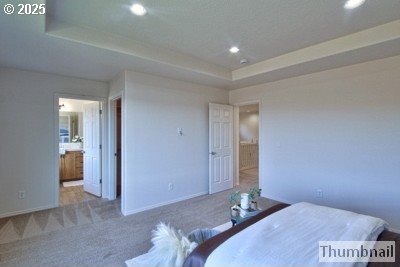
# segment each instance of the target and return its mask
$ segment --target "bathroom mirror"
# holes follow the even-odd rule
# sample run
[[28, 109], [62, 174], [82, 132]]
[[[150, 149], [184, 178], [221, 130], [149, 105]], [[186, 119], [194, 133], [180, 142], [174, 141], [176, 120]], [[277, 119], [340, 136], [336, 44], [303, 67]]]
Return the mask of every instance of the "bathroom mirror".
[[71, 143], [73, 138], [78, 135], [79, 136], [83, 137], [83, 113], [81, 112], [61, 112], [60, 110], [59, 117], [59, 143]]

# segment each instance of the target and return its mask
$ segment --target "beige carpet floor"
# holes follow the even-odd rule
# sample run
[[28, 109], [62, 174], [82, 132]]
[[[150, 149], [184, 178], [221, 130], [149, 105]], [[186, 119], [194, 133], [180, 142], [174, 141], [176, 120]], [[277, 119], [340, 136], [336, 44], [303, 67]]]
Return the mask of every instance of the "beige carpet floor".
[[95, 223], [114, 218], [121, 217], [122, 215], [120, 211], [120, 200], [111, 201], [107, 201], [100, 198], [93, 197], [92, 199], [81, 200], [79, 203], [67, 205], [62, 205], [57, 208], [34, 212], [26, 214], [0, 219], [0, 244], [4, 244], [10, 242], [29, 238], [43, 234], [65, 229], [82, 225]]
[[[79, 215], [88, 218], [89, 212], [93, 218], [82, 224], [71, 225], [51, 231], [44, 231], [38, 235], [0, 244], [0, 266], [124, 266], [124, 261], [144, 253], [151, 247], [151, 230], [161, 221], [168, 223], [186, 232], [199, 228], [212, 228], [227, 222], [230, 218], [227, 198], [232, 189], [212, 195], [206, 195], [125, 217], [119, 213], [119, 201], [103, 201], [91, 206], [90, 201], [72, 206], [61, 207], [63, 216], [53, 215], [60, 224], [62, 218], [67, 218], [72, 222], [67, 214], [69, 209], [79, 213], [81, 208], [86, 211]], [[262, 208], [267, 208], [276, 204], [278, 202], [261, 198], [259, 202]], [[31, 215], [36, 222], [39, 215], [27, 214], [29, 222]], [[242, 186], [249, 187], [251, 183], [242, 182], [240, 189], [245, 190]], [[38, 226], [44, 225], [39, 218]]]

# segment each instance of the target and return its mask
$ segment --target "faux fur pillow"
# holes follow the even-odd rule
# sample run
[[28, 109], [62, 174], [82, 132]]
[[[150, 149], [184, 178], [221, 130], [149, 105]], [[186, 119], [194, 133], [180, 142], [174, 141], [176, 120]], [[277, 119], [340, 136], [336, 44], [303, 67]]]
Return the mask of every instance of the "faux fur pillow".
[[148, 253], [139, 256], [130, 260], [126, 261], [127, 267], [181, 267], [183, 264], [186, 258], [196, 247], [207, 239], [219, 233], [219, 231], [207, 229], [198, 229], [191, 232], [187, 238], [180, 230], [178, 231], [166, 224], [160, 223], [152, 233], [152, 240], [153, 246]]
[[152, 240], [153, 246], [150, 250], [148, 254], [152, 255], [149, 259], [151, 262], [152, 266], [166, 266], [181, 267], [184, 261], [189, 254], [196, 248], [198, 244], [194, 242], [189, 241], [189, 239], [183, 234], [181, 230], [177, 231], [173, 228], [163, 223], [157, 225], [157, 229], [153, 231], [153, 236]]

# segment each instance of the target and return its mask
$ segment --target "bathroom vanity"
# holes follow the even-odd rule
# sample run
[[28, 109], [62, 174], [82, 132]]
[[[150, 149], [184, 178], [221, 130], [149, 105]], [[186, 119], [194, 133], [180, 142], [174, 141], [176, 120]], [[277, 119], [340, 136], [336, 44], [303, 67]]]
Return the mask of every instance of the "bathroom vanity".
[[60, 181], [63, 182], [63, 181], [76, 180], [83, 179], [83, 150], [65, 150], [65, 154], [60, 154], [60, 159], [59, 157], [60, 162], [59, 167], [60, 165]]

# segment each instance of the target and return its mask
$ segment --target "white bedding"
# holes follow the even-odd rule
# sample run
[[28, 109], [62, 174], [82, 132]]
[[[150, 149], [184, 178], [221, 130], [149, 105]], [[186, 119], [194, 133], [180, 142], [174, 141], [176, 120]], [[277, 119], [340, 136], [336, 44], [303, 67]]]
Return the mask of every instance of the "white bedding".
[[230, 238], [213, 251], [208, 258], [205, 267], [235, 266], [239, 267], [254, 266], [366, 266], [366, 263], [319, 263], [318, 248], [319, 241], [375, 241], [379, 235], [387, 226], [386, 222], [378, 218], [358, 214], [342, 210], [319, 206], [308, 203], [298, 203], [275, 213], [248, 227]]

